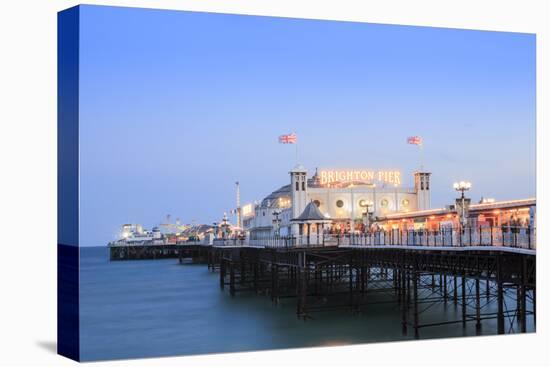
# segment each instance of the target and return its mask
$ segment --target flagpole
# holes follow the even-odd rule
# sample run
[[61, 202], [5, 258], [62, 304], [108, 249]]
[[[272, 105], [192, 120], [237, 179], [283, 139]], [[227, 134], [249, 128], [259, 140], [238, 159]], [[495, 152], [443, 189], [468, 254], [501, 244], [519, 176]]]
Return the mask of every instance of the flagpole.
[[419, 166], [420, 171], [424, 171], [424, 158], [423, 145], [423, 141], [422, 137], [418, 136], [409, 136], [406, 143], [418, 146], [419, 150], [419, 158], [420, 168]]
[[298, 145], [296, 133], [293, 132], [292, 134], [288, 134], [282, 135], [279, 136], [279, 143], [286, 144], [291, 144], [295, 145], [295, 156], [296, 164], [298, 164]]

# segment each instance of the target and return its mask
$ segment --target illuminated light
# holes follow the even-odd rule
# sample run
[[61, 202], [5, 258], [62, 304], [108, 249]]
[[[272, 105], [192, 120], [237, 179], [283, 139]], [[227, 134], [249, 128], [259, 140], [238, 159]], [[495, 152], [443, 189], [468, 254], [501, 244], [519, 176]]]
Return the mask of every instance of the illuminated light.
[[242, 209], [243, 216], [247, 216], [251, 215], [253, 211], [253, 207], [252, 204], [247, 204], [243, 206]]
[[509, 205], [520, 206], [532, 206], [536, 205], [536, 199], [534, 198], [530, 198], [526, 199], [509, 200], [505, 201], [495, 201], [494, 203], [478, 204], [473, 204], [469, 207], [474, 208], [492, 207], [499, 206], [504, 207]]
[[448, 214], [447, 213], [446, 218], [452, 218], [452, 214]]
[[428, 218], [432, 220], [436, 218], [434, 217], [436, 216], [432, 215]]
[[[431, 209], [414, 211], [410, 212], [410, 214], [421, 215], [425, 215], [438, 214], [443, 211], [445, 211], [445, 209], [444, 208], [441, 208], [437, 209]], [[401, 215], [397, 213], [395, 214], [388, 214], [388, 217], [398, 217]]]
[[500, 210], [495, 210], [494, 209], [493, 214], [499, 215], [497, 214], [500, 214]]
[[377, 171], [371, 170], [321, 170], [319, 171], [321, 185], [326, 186], [339, 182], [341, 183], [355, 181], [374, 181], [376, 179], [381, 182], [397, 185], [401, 185], [401, 172], [397, 170], [381, 170]]
[[457, 191], [466, 191], [470, 189], [471, 187], [471, 183], [466, 181], [459, 181], [461, 182], [456, 182], [453, 184], [453, 188]]

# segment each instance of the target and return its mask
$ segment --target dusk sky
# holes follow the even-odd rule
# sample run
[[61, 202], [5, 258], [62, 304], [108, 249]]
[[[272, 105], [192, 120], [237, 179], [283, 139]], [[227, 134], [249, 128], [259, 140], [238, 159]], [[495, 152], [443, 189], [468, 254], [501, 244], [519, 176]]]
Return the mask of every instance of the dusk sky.
[[80, 93], [80, 246], [101, 246], [116, 238], [122, 223], [139, 223], [150, 229], [164, 220], [167, 213], [185, 222], [212, 223], [235, 206], [235, 181], [240, 181], [243, 203], [259, 200], [289, 181], [288, 172], [295, 164], [294, 146], [277, 144], [277, 136], [295, 131], [298, 136], [299, 160], [312, 174], [316, 167], [338, 168], [401, 169], [405, 186], [412, 186], [412, 172], [419, 167], [418, 148], [406, 144], [406, 137], [419, 134], [424, 140], [424, 167], [432, 173], [432, 207], [441, 207], [454, 201], [453, 181], [464, 179], [473, 182], [469, 195], [475, 202], [483, 196], [499, 200], [535, 197], [535, 35], [526, 34], [417, 27], [139, 9], [85, 6], [81, 8]]

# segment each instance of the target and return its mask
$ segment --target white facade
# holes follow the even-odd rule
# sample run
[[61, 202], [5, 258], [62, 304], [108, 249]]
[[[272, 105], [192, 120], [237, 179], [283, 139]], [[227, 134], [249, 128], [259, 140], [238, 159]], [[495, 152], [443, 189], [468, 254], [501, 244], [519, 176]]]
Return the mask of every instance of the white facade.
[[333, 222], [332, 227], [345, 228], [352, 231], [358, 230], [369, 213], [371, 218], [383, 217], [388, 214], [430, 209], [430, 173], [424, 172], [414, 172], [414, 187], [404, 187], [376, 182], [351, 181], [338, 184], [321, 185], [317, 173], [308, 179], [306, 168], [298, 164], [290, 173], [290, 184], [282, 187], [265, 198], [261, 202], [254, 205], [254, 209], [244, 217], [243, 223], [245, 230], [249, 231], [251, 238], [259, 238], [271, 236], [278, 231], [281, 236], [298, 234], [298, 224], [293, 224], [291, 220], [300, 216], [308, 203], [312, 201], [317, 205], [322, 214]]
[[427, 210], [431, 208], [430, 187], [430, 177], [431, 173], [423, 172], [417, 172], [414, 174], [415, 182], [415, 186], [417, 194], [417, 210]]
[[[308, 196], [307, 170], [303, 166], [299, 165], [290, 171], [290, 179], [291, 183], [290, 187], [291, 213], [292, 213], [290, 219], [297, 218], [302, 213], [310, 199]], [[291, 224], [290, 233], [296, 235], [298, 232], [298, 224], [294, 223]], [[284, 227], [288, 227], [289, 221], [284, 221]]]

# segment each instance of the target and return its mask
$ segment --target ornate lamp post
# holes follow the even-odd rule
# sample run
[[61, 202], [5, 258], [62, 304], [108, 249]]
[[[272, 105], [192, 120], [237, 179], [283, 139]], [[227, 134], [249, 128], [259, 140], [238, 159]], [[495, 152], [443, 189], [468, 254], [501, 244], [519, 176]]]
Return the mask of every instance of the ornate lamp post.
[[367, 231], [370, 226], [370, 224], [372, 220], [372, 216], [373, 212], [370, 208], [375, 204], [371, 201], [363, 200], [360, 201], [360, 206], [366, 209], [362, 212], [363, 219], [363, 223], [365, 226], [365, 232]]
[[221, 228], [222, 226], [222, 238], [225, 239], [228, 233], [228, 226], [229, 228], [228, 222], [227, 213], [224, 212], [224, 217], [223, 215], [222, 223]]
[[350, 189], [350, 206], [351, 204], [350, 211], [350, 233], [353, 234], [355, 229], [354, 216], [355, 216], [354, 209], [354, 203], [353, 188], [354, 186], [352, 182], [349, 187]]
[[371, 188], [372, 186], [373, 198], [373, 214], [375, 213], [377, 208], [376, 207], [376, 184], [374, 183], [373, 182]]
[[277, 237], [277, 239], [280, 235], [280, 226], [281, 220], [278, 216], [282, 213], [281, 212], [276, 210], [272, 213], [274, 217], [274, 218], [272, 221], [273, 225], [275, 229], [275, 237]]
[[460, 207], [460, 214], [461, 218], [460, 223], [463, 228], [467, 225], [467, 210], [466, 206], [470, 204], [470, 199], [465, 197], [465, 191], [468, 191], [471, 187], [471, 183], [467, 181], [461, 181], [453, 183], [453, 187], [456, 191], [461, 193], [461, 197], [456, 200]]
[[398, 212], [399, 210], [398, 192], [398, 184], [394, 184], [394, 194], [395, 208], [395, 212]]

